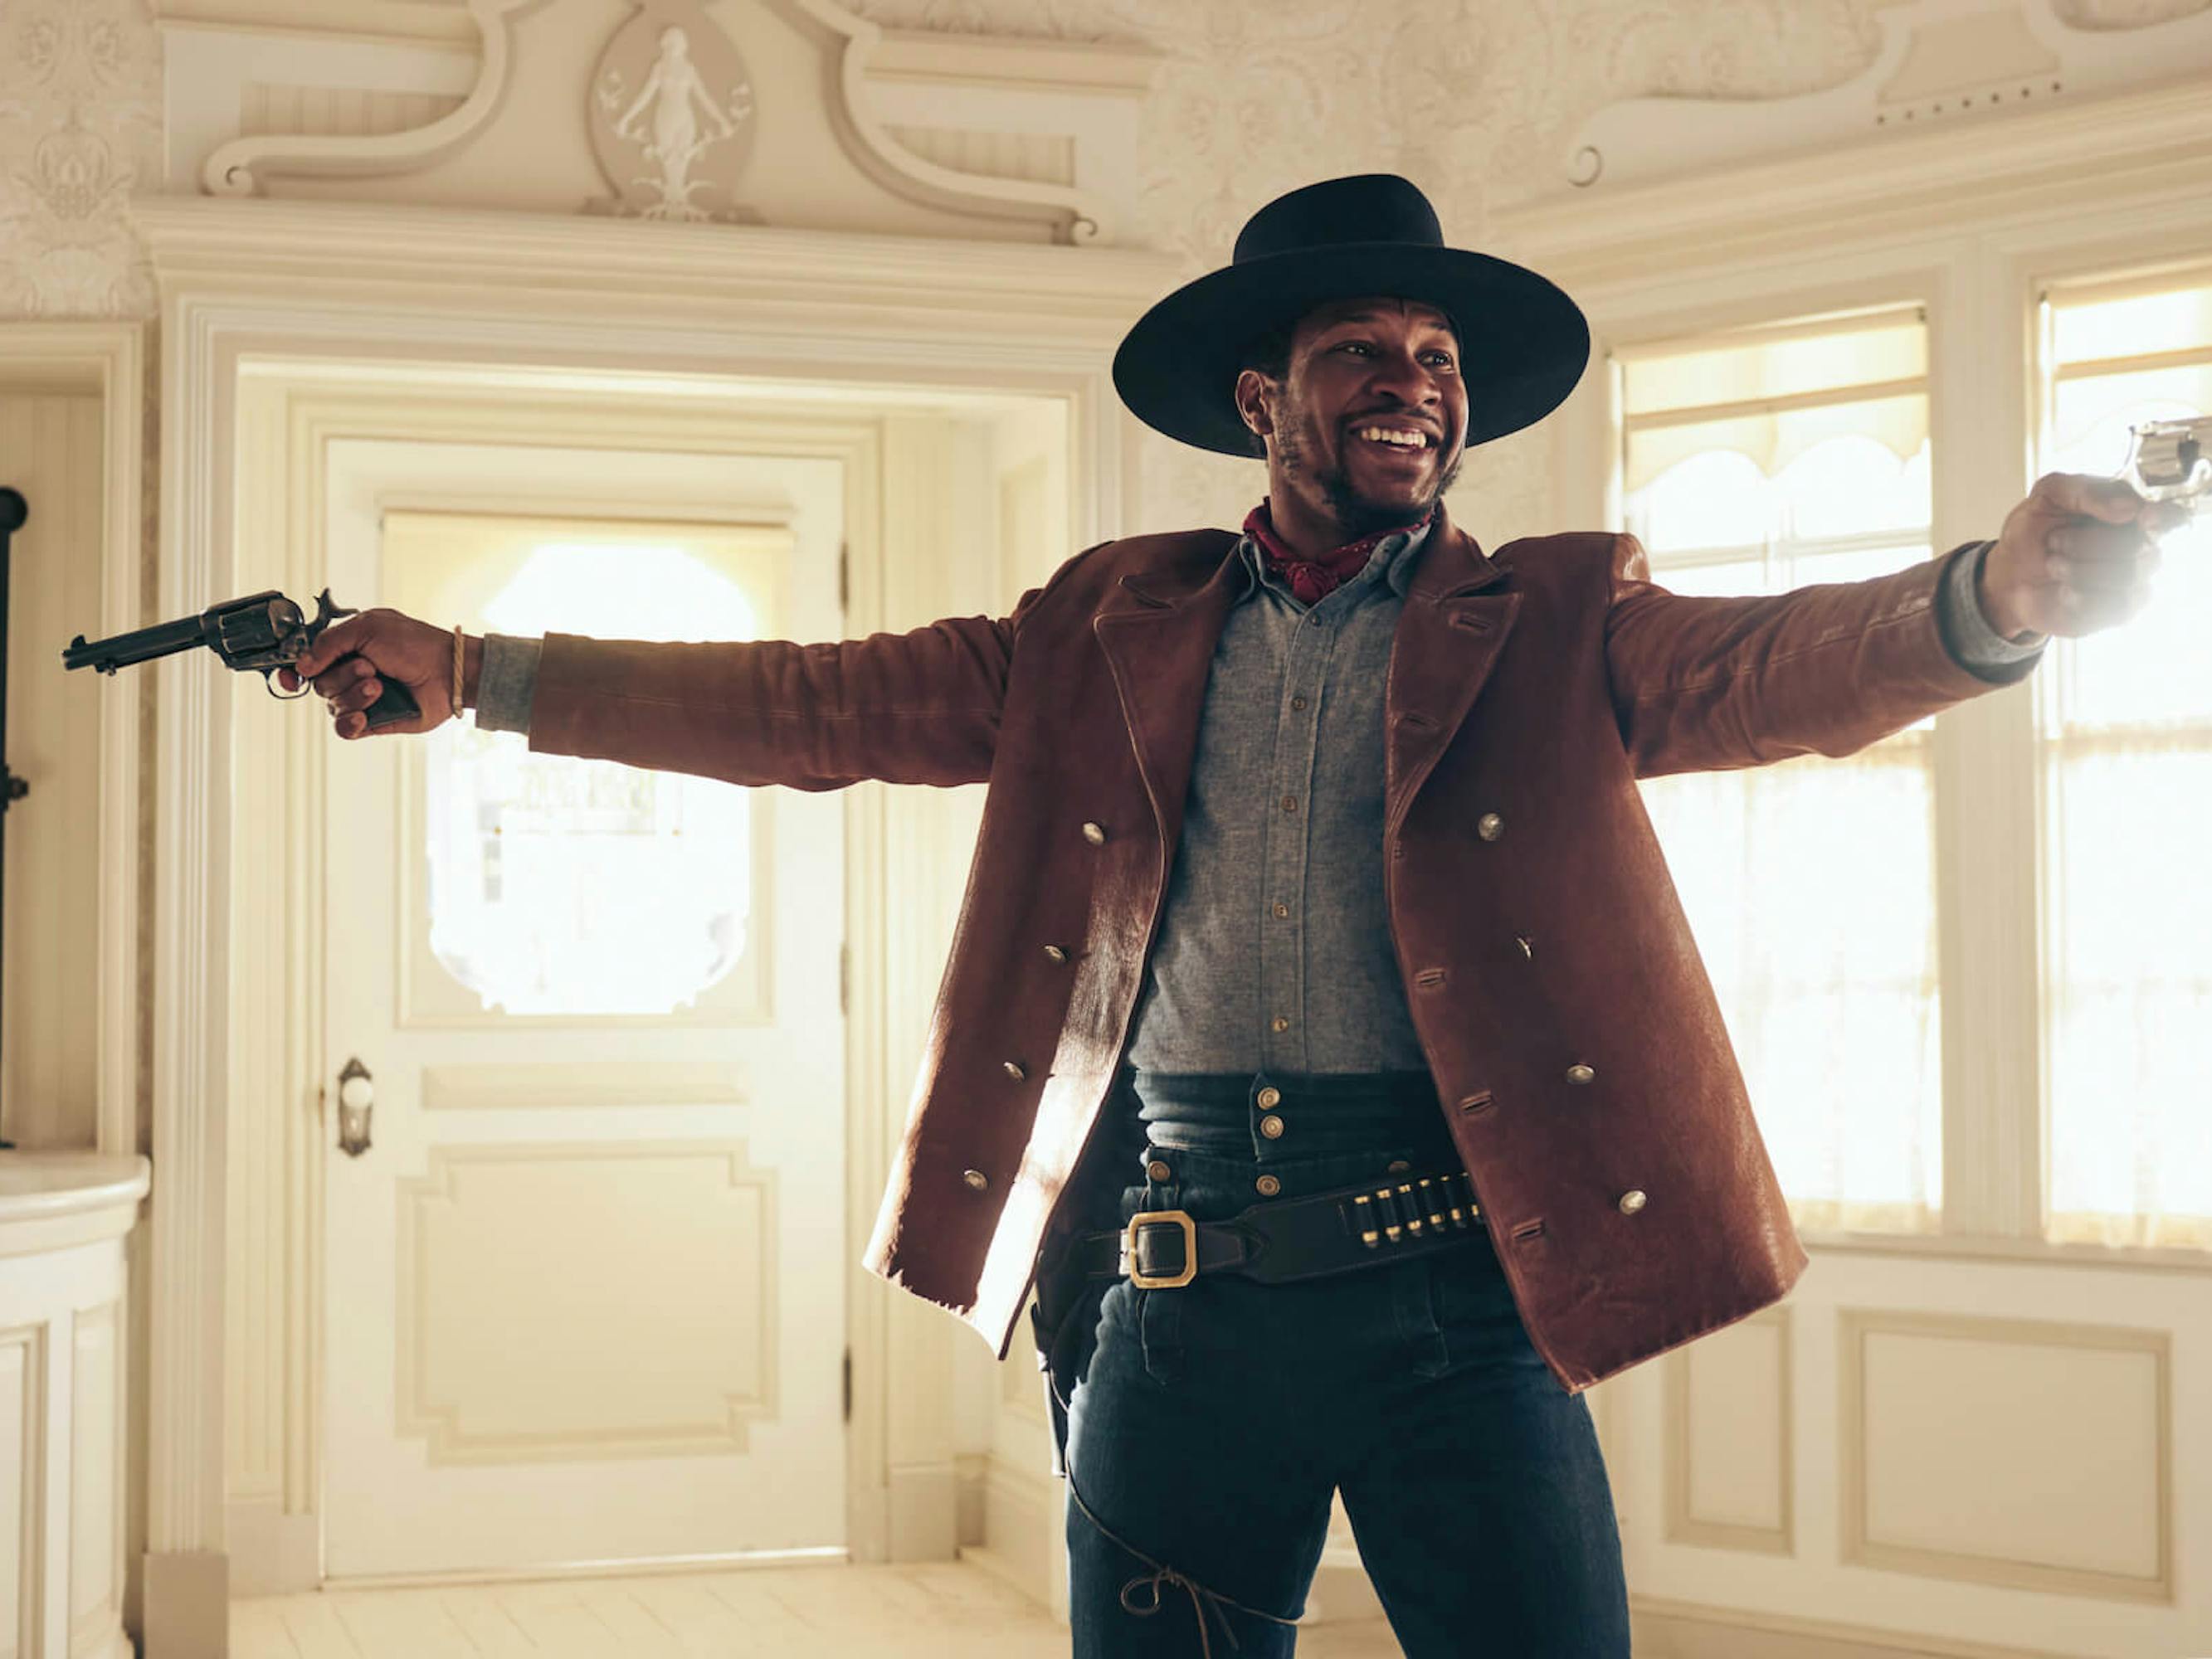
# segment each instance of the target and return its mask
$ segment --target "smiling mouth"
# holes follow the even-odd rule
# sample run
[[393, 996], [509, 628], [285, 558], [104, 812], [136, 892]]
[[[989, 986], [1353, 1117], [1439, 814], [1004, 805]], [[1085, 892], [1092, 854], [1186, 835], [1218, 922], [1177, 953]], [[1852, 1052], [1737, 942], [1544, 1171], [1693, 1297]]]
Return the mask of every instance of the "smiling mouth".
[[1376, 447], [1400, 453], [1418, 454], [1436, 447], [1437, 440], [1421, 429], [1369, 423], [1350, 428], [1352, 437]]

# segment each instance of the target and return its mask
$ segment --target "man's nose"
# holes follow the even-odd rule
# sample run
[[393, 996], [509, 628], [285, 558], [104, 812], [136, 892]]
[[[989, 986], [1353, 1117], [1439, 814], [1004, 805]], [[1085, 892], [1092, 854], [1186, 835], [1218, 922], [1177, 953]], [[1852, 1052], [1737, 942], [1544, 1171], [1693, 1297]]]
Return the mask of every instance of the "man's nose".
[[1370, 380], [1370, 391], [1376, 394], [1388, 394], [1406, 404], [1416, 406], [1440, 401], [1441, 394], [1435, 378], [1411, 351], [1381, 356], [1376, 360]]

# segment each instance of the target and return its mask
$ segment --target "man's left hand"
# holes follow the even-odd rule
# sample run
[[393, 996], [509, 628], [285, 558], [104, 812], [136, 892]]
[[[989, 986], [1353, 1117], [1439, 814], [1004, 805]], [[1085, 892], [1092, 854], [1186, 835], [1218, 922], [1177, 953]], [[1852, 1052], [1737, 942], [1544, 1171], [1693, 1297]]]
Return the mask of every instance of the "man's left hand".
[[2147, 603], [2160, 555], [2154, 538], [2188, 522], [2189, 512], [2178, 503], [2148, 501], [2122, 479], [2053, 472], [2039, 479], [2028, 496], [2011, 511], [1984, 562], [1978, 593], [1990, 622], [2008, 640], [2030, 633], [2077, 637], [2111, 627], [2134, 616]]

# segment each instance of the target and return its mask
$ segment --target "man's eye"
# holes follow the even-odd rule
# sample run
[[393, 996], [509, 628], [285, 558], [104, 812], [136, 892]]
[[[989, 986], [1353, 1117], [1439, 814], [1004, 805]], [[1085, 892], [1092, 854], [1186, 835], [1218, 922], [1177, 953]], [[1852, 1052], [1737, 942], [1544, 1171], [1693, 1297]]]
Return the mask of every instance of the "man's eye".
[[1371, 347], [1365, 342], [1354, 340], [1341, 343], [1339, 349], [1343, 350], [1364, 352], [1371, 350]]
[[1454, 366], [1453, 360], [1450, 354], [1440, 351], [1427, 354], [1432, 362], [1443, 368], [1450, 368]]

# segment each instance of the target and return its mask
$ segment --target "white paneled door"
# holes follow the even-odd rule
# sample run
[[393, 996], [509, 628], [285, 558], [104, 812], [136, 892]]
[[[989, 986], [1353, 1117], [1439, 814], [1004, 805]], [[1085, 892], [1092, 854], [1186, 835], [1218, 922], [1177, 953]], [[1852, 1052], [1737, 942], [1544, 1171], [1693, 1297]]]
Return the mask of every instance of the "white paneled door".
[[[326, 908], [325, 1577], [463, 1572], [842, 1546], [845, 1540], [843, 1121], [842, 799], [530, 753], [523, 736], [476, 731], [472, 719], [424, 737], [338, 744], [327, 753]], [[833, 638], [839, 633], [836, 526], [799, 511], [782, 523], [634, 522], [382, 507], [371, 539], [332, 523], [332, 577], [419, 617], [519, 636], [556, 631], [632, 639]], [[368, 1106], [366, 1149], [343, 1149], [347, 1098]]]

